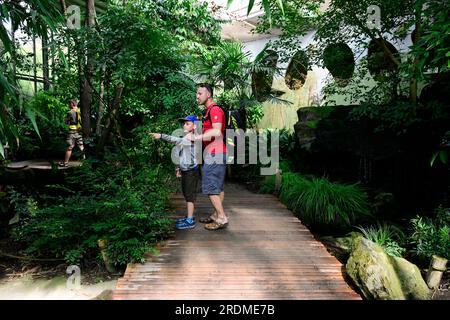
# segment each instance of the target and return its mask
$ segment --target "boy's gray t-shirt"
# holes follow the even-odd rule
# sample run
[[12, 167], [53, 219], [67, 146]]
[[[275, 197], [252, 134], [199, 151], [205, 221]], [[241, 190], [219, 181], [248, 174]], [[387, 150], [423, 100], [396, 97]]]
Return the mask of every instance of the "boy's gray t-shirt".
[[182, 138], [168, 135], [165, 134], [161, 134], [161, 139], [176, 144], [175, 151], [176, 154], [179, 158], [179, 166], [182, 171], [186, 171], [191, 170], [197, 168], [198, 164], [196, 155], [197, 153], [197, 148], [195, 143], [186, 137], [186, 136]]

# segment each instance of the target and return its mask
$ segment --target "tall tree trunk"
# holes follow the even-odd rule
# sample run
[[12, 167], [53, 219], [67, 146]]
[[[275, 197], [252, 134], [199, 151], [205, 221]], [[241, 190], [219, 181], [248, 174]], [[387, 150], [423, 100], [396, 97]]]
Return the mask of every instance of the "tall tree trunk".
[[67, 6], [65, 0], [60, 0], [61, 7], [63, 14], [66, 14], [67, 10]]
[[121, 84], [116, 89], [115, 95], [113, 103], [111, 107], [112, 108], [109, 114], [109, 116], [101, 137], [97, 145], [97, 153], [99, 154], [103, 152], [105, 146], [112, 128], [115, 120], [114, 120], [118, 109], [120, 105], [123, 90], [124, 86], [125, 85]]
[[106, 69], [106, 65], [102, 65], [102, 77], [100, 85], [99, 100], [98, 110], [97, 114], [96, 133], [98, 135], [100, 135], [101, 131], [101, 123], [103, 115], [104, 94], [105, 90], [105, 85], [104, 85]]
[[42, 54], [43, 68], [43, 72], [44, 90], [47, 91], [50, 89], [49, 72], [49, 63], [48, 42], [48, 37], [47, 32], [45, 32], [42, 37]]
[[[91, 121], [90, 117], [91, 115], [92, 93], [92, 88], [90, 83], [92, 83], [93, 69], [93, 55], [90, 48], [88, 43], [86, 54], [87, 52], [87, 63], [84, 69], [84, 77], [83, 86], [81, 94], [81, 114], [83, 126], [83, 134], [85, 137], [89, 137], [91, 132]], [[95, 23], [95, 0], [87, 0], [87, 21], [88, 29], [93, 30]]]
[[[83, 72], [83, 67], [85, 63], [85, 58], [84, 54], [82, 50], [82, 47], [79, 40], [77, 36], [75, 34], [74, 39], [74, 48], [76, 51], [77, 56], [76, 57], [76, 61], [78, 70], [79, 90], [80, 98], [82, 97], [83, 87], [83, 81], [84, 77]], [[70, 50], [67, 51], [70, 52]]]
[[36, 37], [34, 33], [32, 36], [33, 54], [33, 77], [34, 89], [34, 93], [37, 94], [37, 60], [36, 41]]
[[13, 77], [15, 83], [16, 80], [17, 73], [16, 58], [16, 42], [15, 31], [14, 18], [14, 14], [11, 14], [11, 37], [12, 55], [13, 73]]
[[[418, 86], [417, 80], [418, 72], [419, 59], [416, 54], [414, 57], [412, 75], [410, 81], [410, 88], [409, 92], [410, 96], [410, 101], [415, 110], [417, 106]], [[420, 38], [421, 28], [422, 3], [420, 0], [417, 5], [418, 6], [415, 11], [415, 32], [414, 36], [413, 43], [417, 44]]]

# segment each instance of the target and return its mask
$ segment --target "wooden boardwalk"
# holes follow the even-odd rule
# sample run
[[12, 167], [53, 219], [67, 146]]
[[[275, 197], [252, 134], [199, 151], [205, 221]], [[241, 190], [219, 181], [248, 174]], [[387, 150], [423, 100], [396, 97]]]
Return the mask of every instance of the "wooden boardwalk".
[[[202, 223], [197, 223], [196, 229], [176, 231], [173, 238], [162, 244], [160, 254], [155, 256], [149, 255], [145, 264], [130, 264], [113, 292], [113, 299], [170, 299], [190, 300], [206, 299], [210, 300], [245, 299], [261, 300], [266, 299], [360, 299], [359, 295], [353, 291], [343, 279], [341, 263], [327, 252], [326, 248], [316, 240], [307, 228], [274, 196], [251, 193], [240, 185], [226, 185], [224, 206], [229, 219], [229, 228], [216, 231], [205, 230]], [[211, 211], [211, 205], [206, 197], [200, 194], [197, 203], [197, 217], [206, 217]], [[175, 194], [172, 199], [178, 218], [184, 215], [184, 200], [181, 194]]]
[[69, 168], [82, 166], [80, 161], [70, 161], [67, 167], [61, 167], [57, 165], [62, 159], [53, 161], [53, 167], [51, 162], [48, 160], [37, 159], [39, 160], [28, 160], [12, 162], [7, 164], [6, 169], [9, 171], [16, 171], [36, 169], [37, 170], [52, 170], [53, 168], [58, 170], [64, 170]]

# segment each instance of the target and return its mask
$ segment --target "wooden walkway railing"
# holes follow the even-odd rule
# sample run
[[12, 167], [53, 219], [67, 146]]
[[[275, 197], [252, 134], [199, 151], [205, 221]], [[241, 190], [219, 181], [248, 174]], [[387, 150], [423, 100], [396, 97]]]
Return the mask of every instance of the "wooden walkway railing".
[[[326, 248], [314, 238], [310, 232], [275, 196], [250, 193], [241, 185], [226, 185], [224, 206], [229, 219], [229, 228], [216, 231], [208, 231], [198, 222], [195, 229], [176, 231], [173, 239], [167, 241], [162, 246], [160, 254], [155, 256], [149, 255], [145, 264], [130, 264], [113, 293], [113, 299], [210, 299], [256, 299], [360, 299], [359, 295], [352, 290], [344, 280], [341, 263], [327, 252]], [[207, 198], [200, 194], [197, 203], [197, 217], [207, 217], [213, 208]], [[182, 195], [176, 193], [172, 199], [178, 218], [184, 215], [184, 201]]]

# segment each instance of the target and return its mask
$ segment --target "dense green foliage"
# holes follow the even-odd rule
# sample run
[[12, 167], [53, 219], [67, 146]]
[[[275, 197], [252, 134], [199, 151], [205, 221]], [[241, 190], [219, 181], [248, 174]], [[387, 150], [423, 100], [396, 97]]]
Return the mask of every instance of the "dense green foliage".
[[140, 261], [150, 245], [154, 244], [157, 240], [166, 235], [169, 229], [169, 221], [164, 218], [164, 211], [168, 197], [168, 191], [160, 181], [161, 177], [160, 168], [122, 168], [123, 164], [113, 162], [117, 159], [111, 158], [94, 170], [89, 164], [85, 163], [82, 169], [76, 172], [76, 176], [72, 177], [72, 182], [58, 190], [56, 185], [52, 188], [60, 194], [55, 197], [46, 197], [46, 205], [33, 211], [30, 215], [22, 218], [21, 226], [17, 228], [15, 232], [17, 240], [28, 245], [26, 252], [34, 256], [55, 257], [62, 257], [69, 263], [78, 263], [84, 258], [94, 258], [98, 251], [96, 241], [103, 239], [108, 241], [107, 253], [113, 264], [123, 265], [130, 261]]
[[7, 24], [11, 25], [14, 31], [21, 28], [25, 34], [35, 34], [39, 36], [43, 35], [49, 30], [53, 31], [56, 30], [58, 22], [62, 21], [62, 16], [59, 11], [59, 6], [55, 1], [47, 0], [42, 1], [38, 0], [30, 0], [26, 1], [7, 1], [0, 3], [0, 153], [1, 157], [5, 157], [4, 145], [8, 144], [13, 151], [16, 146], [16, 140], [21, 136], [17, 127], [16, 120], [23, 117], [33, 124], [36, 130], [36, 115], [32, 109], [27, 108], [27, 105], [23, 106], [23, 98], [20, 84], [15, 74], [16, 70], [29, 67], [29, 57], [25, 57], [18, 49], [17, 43], [14, 40], [11, 33], [6, 28]]
[[416, 218], [411, 220], [413, 232], [411, 238], [413, 245], [413, 251], [420, 259], [429, 259], [433, 255], [437, 255], [447, 259], [450, 259], [450, 209], [441, 207], [436, 210], [436, 217], [434, 218], [417, 216]]
[[[157, 2], [135, 0], [125, 3], [110, 3], [105, 11], [97, 14], [95, 29], [82, 25], [80, 29], [66, 29], [64, 25], [55, 25], [54, 41], [49, 44], [51, 57], [54, 61], [54, 80], [50, 90], [24, 100], [24, 110], [7, 110], [13, 125], [4, 128], [10, 130], [13, 143], [18, 143], [12, 156], [31, 159], [40, 157], [61, 159], [64, 155], [67, 127], [63, 121], [68, 109], [68, 100], [81, 96], [80, 86], [90, 73], [92, 100], [90, 107], [91, 137], [84, 141], [88, 151], [88, 158], [81, 167], [62, 171], [53, 170], [44, 181], [23, 181], [19, 179], [7, 188], [2, 199], [19, 217], [19, 222], [10, 229], [15, 240], [24, 246], [22, 253], [32, 258], [59, 258], [71, 263], [85, 263], [100, 258], [98, 240], [106, 240], [106, 254], [113, 264], [122, 266], [129, 262], [142, 261], [145, 253], [170, 233], [171, 222], [168, 218], [168, 194], [180, 187], [173, 181], [173, 166], [170, 154], [172, 145], [151, 139], [148, 132], [162, 132], [170, 134], [180, 126], [176, 118], [190, 114], [200, 114], [195, 99], [195, 83], [186, 71], [188, 63], [218, 43], [220, 38], [219, 22], [211, 16], [206, 4], [191, 0]], [[21, 92], [10, 80], [0, 90], [10, 90], [7, 99], [17, 99]], [[7, 64], [0, 64], [6, 72], [12, 72], [11, 60], [18, 57], [9, 52]], [[95, 146], [101, 142], [105, 144], [99, 153]]]
[[[88, 153], [92, 152], [100, 137], [111, 132], [117, 136], [124, 134], [120, 121], [132, 117], [153, 117], [157, 114], [182, 114], [199, 112], [195, 103], [195, 82], [185, 73], [187, 64], [209, 51], [209, 46], [216, 46], [220, 39], [220, 24], [207, 9], [207, 4], [193, 0], [145, 1], [110, 2], [105, 10], [97, 13], [95, 30], [83, 23], [79, 29], [69, 29], [64, 25], [60, 3], [31, 1], [16, 4], [9, 2], [2, 4], [1, 16], [2, 22], [14, 15], [18, 26], [25, 29], [24, 40], [32, 41], [32, 34], [40, 36], [44, 33], [43, 20], [53, 35], [48, 44], [49, 59], [53, 61], [52, 68], [52, 95], [65, 104], [71, 99], [83, 96], [83, 82], [88, 80], [92, 96], [87, 117], [82, 111], [82, 118], [91, 122], [88, 128], [83, 129], [93, 137], [88, 142]], [[1, 73], [0, 81], [1, 105], [3, 109], [0, 131], [1, 136], [0, 153], [3, 153], [3, 144], [7, 141], [14, 152], [24, 141], [29, 145], [41, 145], [39, 127], [45, 118], [43, 113], [37, 113], [22, 91], [12, 71], [29, 73], [33, 71], [32, 54], [23, 52], [22, 48], [12, 46], [10, 38], [0, 32], [2, 38], [0, 67]], [[33, 155], [33, 150], [21, 149], [22, 154]], [[29, 136], [28, 126], [37, 131]], [[79, 99], [82, 109], [87, 109], [83, 104], [83, 99]], [[40, 19], [31, 19], [34, 14]], [[43, 100], [36, 102], [44, 106]], [[41, 133], [48, 128], [41, 128]]]
[[47, 157], [51, 155], [61, 157], [65, 150], [66, 146], [65, 140], [68, 127], [64, 122], [67, 112], [69, 111], [68, 104], [61, 100], [57, 95], [42, 91], [27, 101], [27, 109], [37, 115], [36, 120], [36, 130], [28, 120], [21, 118], [18, 120], [19, 126], [19, 133], [22, 138], [16, 153], [17, 157], [30, 158], [40, 158]]
[[[21, 212], [20, 225], [14, 231], [15, 238], [27, 246], [26, 252], [32, 256], [57, 257], [63, 258], [69, 263], [77, 263], [98, 257], [99, 253], [97, 245], [98, 240], [107, 240], [106, 252], [112, 263], [122, 266], [131, 261], [141, 261], [144, 256], [157, 241], [167, 236], [170, 229], [170, 221], [167, 217], [168, 194], [171, 189], [172, 181], [168, 173], [172, 171], [165, 163], [170, 162], [170, 148], [158, 149], [155, 141], [149, 142], [148, 131], [158, 129], [158, 124], [141, 128], [133, 135], [133, 139], [119, 151], [108, 152], [103, 161], [93, 160], [84, 162], [82, 167], [70, 172], [64, 185], [48, 185], [32, 198], [23, 196], [20, 207], [15, 208]], [[32, 205], [33, 210], [25, 210], [23, 203], [27, 202]], [[166, 161], [157, 161], [162, 158]]]

